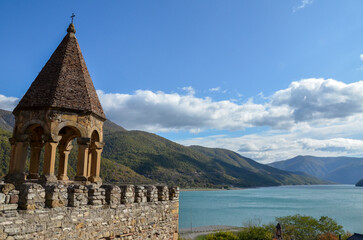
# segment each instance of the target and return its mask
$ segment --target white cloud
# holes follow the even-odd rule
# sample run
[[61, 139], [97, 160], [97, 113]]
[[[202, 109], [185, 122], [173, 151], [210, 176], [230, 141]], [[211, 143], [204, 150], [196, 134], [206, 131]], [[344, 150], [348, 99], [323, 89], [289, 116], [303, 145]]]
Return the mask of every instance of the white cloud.
[[194, 91], [193, 87], [189, 86], [188, 87], [184, 87], [181, 89], [185, 91], [190, 95], [194, 95], [195, 93], [195, 89]]
[[293, 12], [295, 12], [306, 7], [308, 5], [312, 4], [313, 2], [313, 0], [302, 0], [299, 6], [295, 7], [293, 10]]
[[360, 54], [360, 60], [362, 60], [363, 62], [363, 54]]
[[362, 101], [363, 99], [363, 81], [347, 84], [331, 79], [313, 79], [305, 79], [299, 82], [294, 82], [290, 84], [289, 88], [278, 91], [272, 96], [271, 101], [272, 108], [276, 106], [287, 106], [294, 112], [292, 112], [295, 122], [315, 120], [318, 119], [327, 119], [342, 118], [360, 113], [362, 113], [363, 107]]
[[221, 87], [216, 87], [214, 88], [210, 88], [209, 91], [212, 92], [217, 92], [221, 91]]
[[198, 138], [194, 138], [177, 142], [186, 145], [200, 145], [208, 147], [216, 147], [229, 149], [238, 152], [243, 156], [248, 157], [263, 163], [268, 163], [281, 160], [285, 160], [300, 155], [329, 156], [363, 156], [363, 141], [359, 139], [353, 139], [348, 137], [344, 138], [335, 138], [326, 133], [324, 129], [314, 129], [320, 133], [319, 139], [313, 137], [300, 131], [284, 132], [267, 132], [256, 134], [250, 134], [238, 137], [232, 137], [225, 135], [213, 136]]
[[265, 98], [265, 103], [260, 104], [254, 103], [252, 98], [245, 102], [240, 104], [231, 100], [215, 101], [208, 97], [202, 98], [194, 96], [195, 92], [192, 87], [186, 87], [182, 89], [189, 92], [185, 95], [174, 93], [154, 92], [146, 90], [138, 90], [133, 94], [105, 93], [99, 90], [100, 99], [107, 115], [110, 119], [129, 129], [141, 129], [151, 131], [168, 131], [187, 130], [191, 132], [199, 132], [207, 129], [230, 130], [242, 130], [249, 127], [268, 126], [274, 129], [284, 130], [295, 128], [304, 123], [311, 125], [325, 124], [329, 122], [343, 121], [349, 117], [354, 117], [363, 113], [363, 82], [358, 82], [347, 84], [331, 79], [318, 79], [313, 78], [291, 83], [289, 87], [275, 92], [272, 96]]
[[0, 95], [0, 109], [9, 110], [9, 111], [13, 110], [16, 106], [19, 100], [18, 98], [14, 97], [7, 97], [1, 94]]
[[98, 91], [99, 96], [106, 113], [109, 118], [127, 129], [139, 129], [156, 132], [165, 131], [189, 131], [194, 134], [211, 129], [231, 131], [236, 131], [263, 126], [267, 126], [269, 130], [258, 133], [236, 137], [232, 137], [228, 134], [219, 136], [197, 137], [179, 142], [186, 145], [194, 144], [211, 147], [225, 148], [237, 151], [243, 155], [262, 162], [268, 162], [290, 158], [300, 154], [322, 156], [335, 156], [339, 155], [358, 156], [363, 156], [363, 130], [361, 126], [363, 121], [363, 81], [348, 84], [331, 79], [320, 79], [312, 78], [290, 83], [289, 87], [280, 90], [268, 97], [263, 97], [264, 102], [258, 104], [251, 98], [246, 102], [238, 103], [231, 100], [215, 101], [208, 97], [201, 98], [194, 95], [194, 89], [190, 87], [184, 89], [189, 91], [185, 94], [157, 92], [139, 90], [132, 94], [106, 93]]

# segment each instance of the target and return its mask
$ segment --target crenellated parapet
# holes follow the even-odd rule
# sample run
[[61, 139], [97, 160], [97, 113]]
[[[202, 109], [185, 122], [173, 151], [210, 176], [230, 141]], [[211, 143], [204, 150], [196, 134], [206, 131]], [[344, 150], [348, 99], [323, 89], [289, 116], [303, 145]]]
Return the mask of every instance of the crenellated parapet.
[[76, 182], [66, 184], [60, 181], [56, 183], [43, 183], [43, 184], [28, 182], [16, 186], [8, 183], [0, 183], [0, 239], [24, 238], [41, 239], [113, 239], [157, 239], [177, 239], [178, 233], [179, 198], [179, 187], [145, 185], [80, 184]]
[[12, 209], [29, 210], [48, 208], [73, 207], [77, 207], [89, 205], [98, 206], [102, 205], [114, 208], [120, 205], [125, 205], [137, 203], [142, 203], [162, 201], [174, 201], [179, 199], [179, 187], [174, 187], [147, 185], [148, 186], [136, 185], [120, 185], [120, 186], [108, 184], [101, 185], [97, 184], [90, 184], [86, 185], [80, 184], [71, 184], [67, 185], [61, 182], [57, 183], [49, 183], [42, 185], [38, 183], [34, 183], [26, 182], [16, 187], [12, 184], [6, 183], [0, 183], [0, 210], [9, 210], [9, 207], [1, 207], [8, 204], [12, 204]]

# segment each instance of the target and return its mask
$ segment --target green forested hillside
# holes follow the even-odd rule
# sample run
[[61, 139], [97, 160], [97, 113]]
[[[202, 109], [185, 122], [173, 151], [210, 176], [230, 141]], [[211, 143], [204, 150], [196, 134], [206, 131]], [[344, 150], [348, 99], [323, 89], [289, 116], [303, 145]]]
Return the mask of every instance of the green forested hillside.
[[9, 140], [8, 140], [11, 135], [12, 134], [8, 131], [4, 130], [0, 128], [0, 176], [2, 176], [7, 173], [8, 168], [10, 159], [10, 152], [11, 148], [10, 145]]
[[276, 169], [256, 162], [250, 159], [245, 158], [234, 152], [224, 149], [214, 149], [197, 146], [187, 147], [183, 146], [151, 133], [139, 131], [123, 131], [106, 135], [105, 140], [106, 144], [104, 149], [103, 156], [131, 168], [137, 172], [153, 180], [169, 183], [170, 182], [175, 183], [181, 186], [204, 186], [229, 185], [241, 187], [271, 186], [287, 184], [315, 184], [324, 182], [306, 175], [299, 175]]
[[[245, 158], [234, 152], [224, 149], [215, 149], [196, 146], [186, 147], [163, 138], [155, 134], [139, 131], [128, 131], [121, 127], [107, 120], [104, 126], [104, 140], [106, 144], [102, 155], [101, 168], [101, 176], [105, 182], [150, 183], [161, 183], [174, 184], [183, 187], [214, 187], [227, 185], [241, 187], [274, 186], [288, 184], [315, 184], [324, 183], [320, 180], [306, 175], [299, 175], [276, 169], [272, 167], [257, 163], [251, 159]], [[10, 145], [7, 138], [12, 134], [8, 131], [0, 130], [0, 175], [5, 175], [7, 171], [10, 154]], [[68, 175], [72, 178], [75, 174], [77, 158], [77, 148], [73, 147], [69, 159]], [[9, 116], [11, 113], [7, 111], [8, 115], [2, 114], [0, 118], [4, 116], [11, 120]]]

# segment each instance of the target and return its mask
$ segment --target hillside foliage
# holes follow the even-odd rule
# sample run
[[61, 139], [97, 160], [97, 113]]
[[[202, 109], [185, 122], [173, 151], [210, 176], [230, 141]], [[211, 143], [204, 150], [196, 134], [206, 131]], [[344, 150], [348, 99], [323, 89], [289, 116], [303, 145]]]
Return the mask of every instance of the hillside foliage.
[[[105, 146], [102, 154], [101, 169], [101, 177], [106, 182], [113, 182], [141, 184], [162, 183], [184, 187], [224, 187], [228, 186], [243, 187], [249, 187], [306, 184], [320, 184], [325, 182], [310, 176], [295, 174], [257, 163], [230, 150], [197, 146], [187, 147], [173, 142], [154, 134], [141, 131], [128, 131], [114, 123], [107, 120], [104, 125], [104, 138]], [[1, 129], [0, 134], [0, 175], [4, 176], [7, 172], [10, 156], [10, 145], [8, 139], [12, 134], [6, 129]], [[75, 176], [77, 163], [77, 151], [75, 139], [69, 156], [68, 175], [71, 179]], [[0, 120], [9, 126], [14, 123], [11, 112], [1, 110]], [[40, 164], [40, 175], [43, 167], [42, 154]], [[58, 153], [56, 163], [56, 173], [58, 166]]]

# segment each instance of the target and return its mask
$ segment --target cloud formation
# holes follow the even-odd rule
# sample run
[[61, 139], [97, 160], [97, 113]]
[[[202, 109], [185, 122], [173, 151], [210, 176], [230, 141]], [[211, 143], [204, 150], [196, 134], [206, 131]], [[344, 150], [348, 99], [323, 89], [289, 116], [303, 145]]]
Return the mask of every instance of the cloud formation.
[[1, 94], [0, 95], [0, 109], [8, 110], [10, 111], [14, 109], [17, 104], [19, 100], [18, 98], [14, 97], [8, 97]]
[[216, 87], [214, 88], [210, 88], [209, 91], [212, 92], [217, 92], [221, 91], [221, 87]]
[[302, 0], [299, 6], [295, 7], [293, 10], [293, 12], [295, 12], [306, 7], [308, 5], [312, 4], [313, 2], [313, 0]]
[[313, 79], [306, 79], [299, 82], [294, 82], [286, 89], [276, 92], [271, 99], [271, 106], [286, 106], [292, 110], [292, 115], [295, 122], [308, 121], [322, 119], [344, 118], [345, 117], [354, 115], [358, 113], [362, 113], [363, 107], [362, 101], [363, 99], [363, 81], [347, 84], [331, 79]]
[[209, 129], [213, 129], [234, 131], [252, 127], [267, 126], [273, 129], [286, 130], [292, 129], [302, 123], [318, 124], [328, 120], [337, 120], [358, 115], [363, 113], [363, 82], [358, 82], [347, 84], [331, 79], [320, 79], [313, 78], [291, 83], [289, 87], [275, 92], [272, 96], [265, 98], [267, 102], [260, 104], [254, 103], [252, 98], [241, 104], [235, 102], [231, 100], [215, 101], [208, 97], [204, 98], [196, 97], [194, 89], [190, 87], [182, 88], [188, 92], [184, 95], [176, 93], [153, 92], [146, 90], [138, 90], [133, 94], [105, 93], [99, 89], [98, 93], [101, 101], [107, 115], [110, 119], [129, 129], [141, 129], [151, 131], [172, 131], [185, 130], [193, 132], [197, 132]]
[[336, 156], [340, 155], [353, 156], [363, 156], [363, 130], [361, 126], [363, 121], [363, 81], [347, 84], [333, 79], [311, 78], [291, 83], [287, 88], [277, 91], [269, 97], [264, 97], [264, 103], [257, 103], [251, 98], [243, 103], [238, 103], [231, 100], [215, 101], [208, 97], [201, 98], [194, 95], [194, 89], [189, 87], [186, 94], [157, 92], [139, 90], [132, 94], [106, 93], [98, 91], [103, 106], [108, 117], [128, 129], [139, 129], [156, 132], [167, 131], [187, 131], [194, 133], [213, 129], [231, 131], [239, 131], [249, 128], [269, 127], [262, 132], [235, 137], [231, 137], [228, 132], [224, 135], [201, 137], [196, 136], [190, 139], [184, 140], [178, 142], [185, 145], [198, 145], [231, 149], [245, 156], [265, 163], [290, 158], [300, 154], [322, 156]]

